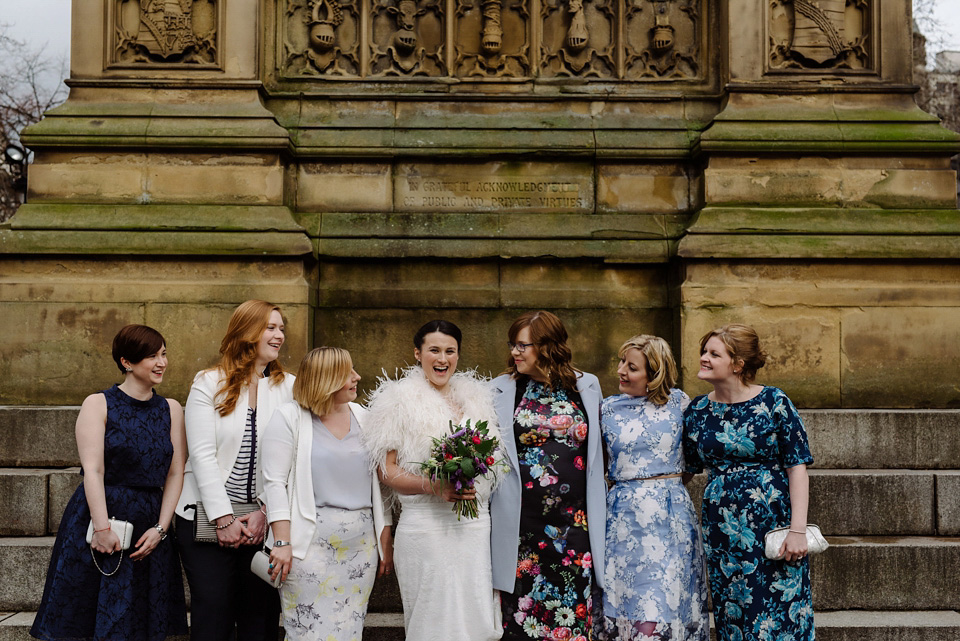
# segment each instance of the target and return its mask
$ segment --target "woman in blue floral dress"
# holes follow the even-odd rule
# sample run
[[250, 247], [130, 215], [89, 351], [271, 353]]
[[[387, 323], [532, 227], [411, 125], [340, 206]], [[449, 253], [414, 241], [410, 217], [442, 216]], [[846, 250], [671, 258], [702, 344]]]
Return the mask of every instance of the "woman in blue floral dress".
[[[701, 340], [699, 378], [712, 384], [715, 391], [692, 400], [684, 419], [684, 451], [688, 473], [709, 469], [709, 479], [704, 494], [701, 520], [709, 569], [710, 587], [718, 641], [813, 641], [814, 635], [812, 600], [805, 532], [808, 502], [807, 464], [813, 463], [804, 426], [793, 404], [780, 389], [752, 384], [756, 373], [766, 362], [755, 330], [743, 325], [730, 325], [708, 332]], [[791, 529], [781, 549], [782, 561], [764, 557], [764, 534], [779, 526]]]
[[677, 380], [677, 369], [669, 345], [661, 338], [641, 334], [628, 340], [620, 347], [618, 372], [620, 394], [604, 399], [601, 410], [603, 434], [608, 456], [608, 478], [615, 483], [607, 495], [607, 509], [604, 611], [609, 638], [621, 641], [707, 641], [709, 637], [704, 556], [694, 507], [681, 479], [684, 466], [682, 451], [682, 417], [690, 398], [674, 386]]
[[500, 591], [504, 630], [503, 639], [581, 641], [593, 638], [594, 608], [599, 610], [602, 581], [605, 489], [599, 421], [600, 389], [596, 377], [573, 369], [566, 330], [558, 317], [546, 311], [525, 313], [510, 328], [508, 336], [511, 353], [508, 372], [494, 380], [495, 407], [510, 470], [491, 498], [493, 586]]

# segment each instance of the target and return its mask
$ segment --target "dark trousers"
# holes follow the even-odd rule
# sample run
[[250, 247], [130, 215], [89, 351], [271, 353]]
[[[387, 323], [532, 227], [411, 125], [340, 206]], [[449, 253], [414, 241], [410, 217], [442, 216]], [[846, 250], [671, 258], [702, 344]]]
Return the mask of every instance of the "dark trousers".
[[278, 591], [250, 572], [251, 559], [260, 546], [244, 545], [237, 549], [224, 548], [215, 543], [198, 543], [193, 541], [193, 523], [178, 516], [176, 520], [176, 541], [191, 593], [191, 640], [196, 641], [228, 641], [234, 638], [238, 641], [274, 641], [278, 639], [280, 604]]

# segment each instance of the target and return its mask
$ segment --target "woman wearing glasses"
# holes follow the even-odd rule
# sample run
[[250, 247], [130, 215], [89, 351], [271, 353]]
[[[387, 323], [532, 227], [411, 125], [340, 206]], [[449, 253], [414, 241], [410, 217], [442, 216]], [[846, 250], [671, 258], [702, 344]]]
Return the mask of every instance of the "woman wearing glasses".
[[506, 372], [494, 380], [495, 408], [510, 469], [491, 499], [493, 584], [500, 591], [505, 639], [589, 639], [602, 585], [606, 485], [604, 479], [599, 410], [602, 397], [597, 377], [573, 368], [564, 324], [549, 311], [527, 312], [516, 320], [507, 332], [510, 355]]

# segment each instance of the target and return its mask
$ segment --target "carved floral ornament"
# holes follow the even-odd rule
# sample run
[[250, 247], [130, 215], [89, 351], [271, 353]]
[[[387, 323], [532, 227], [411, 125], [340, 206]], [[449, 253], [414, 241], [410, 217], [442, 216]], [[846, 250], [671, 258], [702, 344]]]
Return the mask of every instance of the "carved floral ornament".
[[111, 7], [112, 40], [111, 63], [121, 65], [159, 65], [182, 64], [194, 66], [213, 66], [217, 65], [220, 0], [113, 0]]
[[[278, 0], [281, 31], [279, 53], [281, 74], [288, 78], [315, 76], [348, 79], [377, 78], [456, 78], [497, 80], [576, 77], [599, 80], [697, 80], [702, 78], [703, 0], [538, 0], [395, 0]], [[539, 9], [535, 15], [530, 9], [534, 4]]]
[[768, 29], [770, 46], [769, 65], [770, 70], [815, 71], [870, 71], [874, 65], [873, 45], [875, 39], [871, 37], [872, 0], [769, 0], [769, 14]]

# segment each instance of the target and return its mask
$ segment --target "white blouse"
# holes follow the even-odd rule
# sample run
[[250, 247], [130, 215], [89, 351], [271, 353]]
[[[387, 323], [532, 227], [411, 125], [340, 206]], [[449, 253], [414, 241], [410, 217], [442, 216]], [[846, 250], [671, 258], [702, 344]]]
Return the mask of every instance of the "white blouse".
[[360, 431], [356, 418], [351, 414], [349, 431], [343, 439], [339, 439], [331, 433], [318, 417], [314, 416], [312, 421], [313, 437], [311, 451], [311, 469], [315, 503], [317, 507], [333, 507], [351, 510], [366, 509], [372, 507], [372, 475], [368, 458], [360, 442]]

